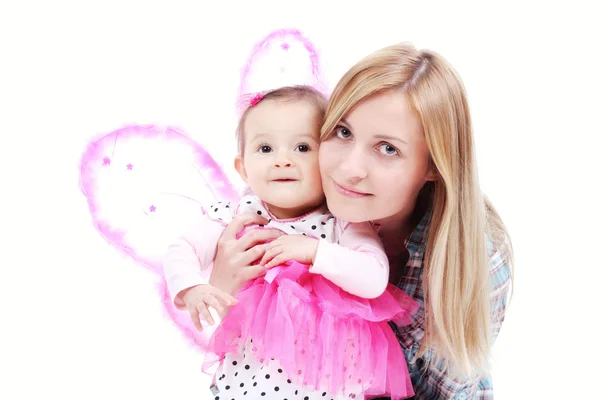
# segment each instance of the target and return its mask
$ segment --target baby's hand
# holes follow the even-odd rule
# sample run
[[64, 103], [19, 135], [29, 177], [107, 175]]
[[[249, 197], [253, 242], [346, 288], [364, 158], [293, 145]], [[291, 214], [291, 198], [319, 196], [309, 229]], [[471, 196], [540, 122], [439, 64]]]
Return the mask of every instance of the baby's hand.
[[182, 292], [180, 296], [189, 311], [191, 318], [195, 326], [201, 332], [203, 329], [200, 319], [201, 316], [209, 325], [214, 325], [214, 321], [208, 308], [211, 307], [216, 310], [222, 318], [225, 314], [226, 310], [228, 306], [238, 303], [237, 299], [223, 291], [209, 284], [201, 284], [188, 289]]
[[313, 264], [317, 252], [319, 240], [301, 235], [294, 234], [292, 235], [284, 235], [279, 237], [267, 244], [267, 249], [260, 263], [268, 269], [291, 260], [306, 264]]

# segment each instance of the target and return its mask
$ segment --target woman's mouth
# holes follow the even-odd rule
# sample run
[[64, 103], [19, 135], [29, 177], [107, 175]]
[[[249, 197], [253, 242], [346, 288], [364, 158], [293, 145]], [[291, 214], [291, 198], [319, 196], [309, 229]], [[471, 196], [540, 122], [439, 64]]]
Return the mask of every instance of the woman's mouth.
[[345, 197], [354, 198], [365, 198], [363, 197], [371, 196], [372, 194], [359, 191], [358, 190], [343, 186], [338, 184], [334, 181], [333, 181], [335, 189], [341, 194], [345, 196]]

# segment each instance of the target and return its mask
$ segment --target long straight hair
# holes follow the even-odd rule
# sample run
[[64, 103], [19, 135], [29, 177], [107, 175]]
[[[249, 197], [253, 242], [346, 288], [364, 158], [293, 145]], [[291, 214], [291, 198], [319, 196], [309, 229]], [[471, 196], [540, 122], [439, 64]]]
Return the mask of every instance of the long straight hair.
[[434, 52], [416, 50], [411, 44], [398, 44], [381, 49], [358, 62], [342, 78], [332, 93], [321, 133], [322, 139], [326, 139], [345, 115], [362, 100], [376, 93], [388, 90], [401, 91], [420, 117], [431, 159], [440, 177], [434, 182], [430, 199], [433, 209], [424, 263], [424, 283], [426, 320], [425, 335], [419, 355], [430, 349], [434, 350], [433, 362], [448, 361], [453, 372], [459, 375], [465, 374], [471, 376], [487, 371], [492, 341], [490, 309], [490, 263], [486, 248], [487, 236], [512, 259], [512, 249], [507, 231], [499, 215], [482, 193], [478, 179], [470, 115], [465, 90], [460, 78], [448, 62]]

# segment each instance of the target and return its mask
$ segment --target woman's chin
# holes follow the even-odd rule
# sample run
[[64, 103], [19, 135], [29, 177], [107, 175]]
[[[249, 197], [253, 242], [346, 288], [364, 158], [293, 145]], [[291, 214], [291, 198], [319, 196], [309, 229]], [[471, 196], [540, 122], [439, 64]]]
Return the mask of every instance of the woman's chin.
[[328, 201], [327, 204], [329, 211], [337, 218], [349, 222], [354, 223], [358, 223], [362, 222], [369, 221], [369, 213], [364, 208], [352, 206], [346, 206], [333, 201]]

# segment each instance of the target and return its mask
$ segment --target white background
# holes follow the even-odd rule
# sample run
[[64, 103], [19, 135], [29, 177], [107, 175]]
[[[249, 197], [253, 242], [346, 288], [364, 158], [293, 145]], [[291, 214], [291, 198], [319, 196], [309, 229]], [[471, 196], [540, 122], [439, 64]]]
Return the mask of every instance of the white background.
[[560, 6], [546, 2], [444, 3], [391, 1], [345, 2], [274, 2], [248, 1], [201, 5], [199, 1], [78, 1], [0, 1], [0, 230], [0, 308], [0, 397], [4, 399], [58, 398], [63, 399], [208, 399], [207, 379], [199, 376], [200, 358], [164, 313], [156, 289], [157, 277], [117, 252], [94, 230], [86, 202], [78, 187], [78, 161], [89, 139], [127, 124], [152, 123], [178, 125], [209, 150], [232, 173], [234, 119], [233, 108], [241, 68], [255, 43], [277, 28], [298, 28], [316, 45], [327, 82], [332, 85], [356, 60], [383, 46], [404, 40], [439, 52], [457, 68], [467, 86], [475, 127], [482, 186], [497, 206], [512, 233], [517, 258], [515, 294], [494, 349], [494, 376], [497, 399], [597, 398], [598, 372], [598, 222], [598, 138], [599, 78], [597, 13], [582, 3]]

